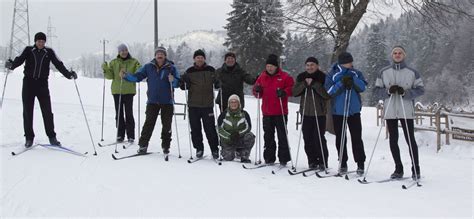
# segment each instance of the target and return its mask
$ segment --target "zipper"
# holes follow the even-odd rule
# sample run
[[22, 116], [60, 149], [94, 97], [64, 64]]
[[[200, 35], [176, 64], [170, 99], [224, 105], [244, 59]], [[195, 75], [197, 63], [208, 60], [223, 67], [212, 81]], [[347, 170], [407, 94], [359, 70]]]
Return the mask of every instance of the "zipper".
[[36, 49], [34, 48], [32, 51], [34, 58], [35, 62], [35, 66], [33, 74], [33, 79], [37, 79], [35, 77], [37, 67], [36, 54], [35, 53]]
[[46, 48], [45, 51], [44, 49], [45, 53], [42, 58], [40, 64], [40, 66], [38, 74], [38, 80], [40, 77], [42, 68], [42, 64], [47, 53]]

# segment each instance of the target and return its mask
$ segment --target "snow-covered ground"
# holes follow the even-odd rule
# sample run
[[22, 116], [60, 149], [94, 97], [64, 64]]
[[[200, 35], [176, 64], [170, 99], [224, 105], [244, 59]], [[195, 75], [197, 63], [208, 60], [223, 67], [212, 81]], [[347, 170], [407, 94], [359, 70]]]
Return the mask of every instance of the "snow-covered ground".
[[[5, 101], [1, 110], [0, 175], [1, 217], [57, 217], [68, 216], [91, 217], [185, 216], [224, 217], [234, 216], [261, 217], [331, 217], [461, 217], [472, 218], [473, 213], [472, 188], [473, 164], [472, 143], [454, 140], [437, 154], [434, 132], [417, 132], [416, 137], [419, 144], [423, 186], [402, 190], [401, 185], [410, 181], [363, 185], [354, 180], [347, 181], [341, 178], [326, 178], [291, 176], [284, 170], [272, 176], [270, 167], [253, 170], [244, 170], [239, 162], [228, 162], [219, 167], [209, 159], [188, 165], [189, 150], [187, 121], [178, 116], [179, 138], [183, 158], [177, 159], [176, 132], [173, 136], [170, 161], [166, 163], [159, 154], [118, 161], [111, 158], [114, 148], [97, 148], [98, 156], [81, 157], [43, 148], [36, 148], [16, 157], [11, 156], [11, 152], [20, 149], [24, 141], [23, 134], [21, 92], [22, 68], [9, 75]], [[58, 75], [49, 79], [57, 137], [64, 145], [78, 151], [92, 153], [92, 147], [75, 88], [74, 83]], [[77, 82], [79, 87], [95, 143], [101, 139], [102, 79], [79, 78]], [[388, 178], [394, 167], [387, 141], [382, 135], [367, 177], [368, 181]], [[362, 113], [363, 121], [363, 137], [368, 160], [373, 147], [378, 130], [374, 108], [364, 108]], [[115, 136], [113, 105], [109, 87], [111, 82], [107, 82], [107, 90], [105, 114], [105, 139], [110, 142]], [[297, 105], [290, 104], [289, 135], [293, 158], [296, 157], [299, 133], [295, 128]], [[37, 143], [47, 143], [39, 107], [36, 103], [34, 124]], [[334, 144], [334, 135], [327, 134], [331, 172], [337, 168], [337, 154]], [[160, 137], [161, 125], [159, 121], [150, 144], [150, 151], [160, 151]], [[406, 144], [401, 137], [400, 142], [406, 175], [410, 175], [410, 162]], [[249, 95], [246, 99], [247, 110], [253, 118], [255, 131], [257, 101]], [[306, 168], [306, 156], [301, 144], [298, 169]], [[142, 84], [141, 125], [144, 119], [146, 85]], [[184, 102], [184, 92], [180, 90], [176, 92], [177, 102]], [[120, 150], [120, 155], [131, 154], [136, 150], [136, 146], [128, 150]], [[349, 169], [355, 167], [349, 147]], [[205, 153], [210, 154], [207, 145]], [[1, 85], [4, 79], [2, 74]]]

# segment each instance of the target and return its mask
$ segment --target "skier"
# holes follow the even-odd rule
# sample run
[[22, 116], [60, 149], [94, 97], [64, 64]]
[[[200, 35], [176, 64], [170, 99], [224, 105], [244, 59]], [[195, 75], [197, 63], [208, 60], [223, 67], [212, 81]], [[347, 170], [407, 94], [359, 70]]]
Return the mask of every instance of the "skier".
[[270, 164], [274, 163], [276, 159], [275, 155], [276, 151], [276, 145], [274, 133], [276, 128], [278, 139], [278, 156], [280, 165], [285, 166], [291, 159], [286, 130], [286, 126], [288, 111], [288, 96], [292, 96], [292, 88], [294, 84], [294, 80], [290, 75], [279, 68], [278, 58], [275, 54], [270, 54], [267, 59], [265, 69], [258, 78], [253, 88], [253, 93], [255, 97], [262, 98], [262, 104], [261, 108], [263, 115], [264, 145], [264, 157], [265, 163]]
[[[319, 61], [314, 57], [308, 57], [305, 63], [306, 71], [297, 75], [297, 80], [293, 88], [293, 95], [296, 97], [300, 96], [300, 107], [299, 111], [302, 116], [302, 130], [305, 147], [305, 151], [308, 159], [309, 168], [324, 170], [328, 165], [328, 151], [325, 137], [326, 115], [326, 106], [330, 97], [324, 88], [325, 77], [326, 77], [325, 73], [319, 70]], [[322, 152], [324, 152], [324, 158]]]
[[179, 85], [179, 74], [172, 61], [168, 60], [166, 49], [162, 47], [158, 47], [155, 51], [155, 58], [139, 69], [135, 74], [129, 73], [123, 76], [124, 79], [131, 82], [139, 82], [147, 78], [148, 91], [147, 92], [148, 99], [146, 109], [146, 117], [139, 141], [139, 145], [138, 154], [146, 154], [149, 143], [151, 137], [159, 114], [161, 109], [161, 119], [162, 127], [161, 136], [162, 142], [161, 144], [164, 155], [169, 153], [172, 132], [171, 127], [172, 122], [174, 98], [173, 100], [172, 87], [176, 89]]
[[224, 112], [218, 117], [218, 133], [220, 137], [222, 149], [221, 154], [224, 160], [231, 161], [236, 157], [240, 157], [242, 163], [249, 163], [251, 162], [249, 158], [251, 150], [255, 142], [255, 135], [251, 131], [251, 122], [249, 114], [241, 108], [241, 104], [239, 96], [233, 93], [228, 100], [228, 106]]
[[[398, 121], [400, 121], [404, 133], [405, 139], [410, 149], [410, 154], [412, 161], [412, 179], [420, 179], [420, 172], [418, 152], [418, 148], [414, 134], [414, 99], [424, 94], [424, 85], [418, 72], [406, 65], [405, 60], [406, 54], [405, 49], [401, 46], [395, 46], [392, 50], [391, 54], [393, 64], [382, 69], [376, 80], [375, 86], [375, 91], [381, 99], [384, 99], [384, 118], [386, 121], [389, 134], [390, 149], [395, 163], [395, 170], [391, 177], [393, 179], [403, 178], [404, 172], [400, 156], [400, 152], [398, 144]], [[389, 99], [391, 99], [388, 106]]]
[[203, 158], [204, 148], [201, 127], [201, 120], [211, 151], [213, 159], [219, 159], [218, 146], [218, 138], [215, 125], [214, 108], [214, 89], [219, 87], [218, 81], [213, 67], [206, 64], [206, 57], [204, 51], [200, 50], [196, 50], [193, 55], [194, 65], [188, 68], [185, 73], [181, 77], [181, 90], [189, 89], [188, 100], [189, 117], [191, 129], [192, 141], [193, 145], [196, 150], [196, 158]]
[[[133, 99], [136, 93], [136, 87], [135, 83], [124, 81], [121, 77], [122, 72], [130, 72], [134, 73], [141, 67], [139, 61], [131, 56], [126, 45], [121, 43], [118, 47], [118, 56], [108, 64], [107, 62], [103, 63], [102, 68], [106, 78], [112, 80], [111, 90], [114, 98], [116, 116], [115, 117], [116, 125], [118, 125], [118, 130], [116, 138], [116, 142], [123, 142], [125, 138], [125, 132], [126, 132], [129, 143], [134, 143], [135, 133], [135, 123], [133, 115]], [[124, 116], [124, 110], [125, 112], [125, 119]]]
[[[361, 97], [360, 93], [365, 91], [367, 83], [361, 71], [359, 71], [353, 68], [353, 58], [351, 54], [347, 52], [343, 52], [338, 57], [338, 62], [334, 64], [330, 73], [326, 76], [325, 83], [325, 87], [328, 93], [332, 98], [332, 110], [334, 127], [336, 134], [336, 145], [339, 154], [340, 164], [339, 174], [345, 174], [347, 171], [347, 159], [348, 161], [346, 142], [347, 144], [347, 138], [343, 138], [342, 146], [341, 141], [342, 135], [346, 136], [345, 123], [347, 123], [351, 134], [352, 148], [354, 159], [357, 164], [357, 175], [363, 175], [364, 171], [364, 163], [366, 158], [362, 138], [362, 128], [360, 114], [362, 107]], [[341, 145], [343, 148], [342, 155], [340, 151]]]
[[45, 47], [46, 39], [46, 34], [39, 32], [34, 35], [34, 45], [25, 47], [21, 55], [17, 57], [13, 60], [9, 59], [5, 64], [5, 68], [13, 70], [25, 62], [22, 92], [23, 112], [23, 121], [25, 141], [25, 147], [29, 148], [33, 145], [33, 141], [35, 136], [33, 128], [33, 120], [35, 97], [38, 99], [41, 109], [46, 133], [49, 138], [50, 144], [59, 146], [62, 144], [57, 140], [54, 128], [54, 124], [48, 80], [50, 68], [49, 67], [51, 62], [67, 79], [77, 79], [77, 74], [73, 71], [68, 71], [61, 60], [56, 55], [53, 49]]
[[227, 100], [233, 94], [239, 95], [241, 107], [243, 109], [245, 105], [243, 88], [244, 82], [250, 85], [254, 84], [257, 78], [246, 72], [236, 61], [236, 55], [232, 52], [226, 53], [224, 58], [225, 62], [221, 67], [216, 70], [217, 77], [220, 82], [221, 86], [219, 93], [216, 98], [216, 103], [218, 103], [222, 111], [225, 111], [227, 108], [227, 104], [220, 102]]

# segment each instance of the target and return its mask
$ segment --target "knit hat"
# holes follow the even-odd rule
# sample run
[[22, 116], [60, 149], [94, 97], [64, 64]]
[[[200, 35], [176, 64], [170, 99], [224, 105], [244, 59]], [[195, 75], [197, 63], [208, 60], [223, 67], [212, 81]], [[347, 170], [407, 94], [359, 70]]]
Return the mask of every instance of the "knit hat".
[[229, 57], [234, 57], [232, 58], [236, 59], [236, 57], [235, 53], [231, 52], [227, 52], [225, 55], [224, 60], [226, 60], [228, 56]]
[[233, 100], [237, 100], [239, 103], [239, 109], [240, 107], [240, 99], [238, 95], [234, 94], [230, 96], [228, 100], [228, 106], [230, 109], [230, 102]]
[[205, 52], [203, 50], [199, 49], [195, 51], [193, 57], [194, 58], [198, 56], [203, 56], [205, 60], [205, 57], [206, 59]]
[[157, 47], [155, 50], [155, 55], [159, 52], [163, 53], [166, 57], [167, 55], [167, 53], [166, 48], [159, 46], [161, 47]]
[[275, 66], [278, 67], [279, 67], [279, 65], [278, 56], [274, 54], [270, 54], [267, 59], [266, 62], [266, 64], [270, 64]]
[[400, 50], [404, 55], [405, 56], [406, 56], [406, 52], [404, 48], [402, 46], [398, 45], [396, 47], [395, 45], [392, 49], [391, 53], [392, 55], [395, 50]]
[[305, 62], [305, 64], [309, 62], [312, 62], [318, 65], [319, 65], [319, 64], [318, 60], [314, 57], [308, 57]]
[[39, 32], [35, 34], [34, 38], [34, 42], [36, 42], [38, 40], [42, 40], [46, 41], [46, 36], [43, 32]]
[[338, 57], [338, 64], [345, 64], [353, 62], [353, 58], [351, 54], [347, 52], [345, 52], [341, 53]]
[[128, 47], [124, 44], [123, 43], [121, 44], [117, 47], [118, 51], [118, 52], [125, 51], [125, 50], [128, 51]]

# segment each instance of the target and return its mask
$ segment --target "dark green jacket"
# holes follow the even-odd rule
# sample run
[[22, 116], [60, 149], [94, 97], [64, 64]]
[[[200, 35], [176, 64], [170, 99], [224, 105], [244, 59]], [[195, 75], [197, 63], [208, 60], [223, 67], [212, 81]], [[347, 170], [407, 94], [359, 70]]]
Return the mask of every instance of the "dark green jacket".
[[[320, 71], [315, 72], [317, 73], [311, 74], [304, 72], [298, 75], [296, 82], [293, 87], [292, 93], [296, 97], [301, 96], [300, 101], [300, 108], [299, 110], [302, 115], [309, 116], [315, 116], [315, 105], [316, 107], [316, 111], [318, 116], [325, 116], [327, 112], [328, 101], [331, 98], [323, 86], [324, 82], [324, 73]], [[312, 83], [308, 86], [304, 78], [307, 75], [313, 79]], [[308, 90], [305, 98], [304, 98], [307, 88]], [[322, 82], [316, 78], [321, 78]], [[323, 77], [317, 77], [321, 75]], [[312, 99], [314, 94], [314, 100]]]
[[[229, 97], [233, 94], [239, 95], [241, 106], [243, 109], [245, 105], [244, 100], [243, 84], [244, 82], [252, 86], [255, 82], [257, 77], [248, 73], [236, 63], [233, 68], [230, 68], [224, 63], [222, 67], [216, 70], [217, 78], [220, 82], [222, 94], [223, 94], [222, 98], [223, 106], [227, 106], [227, 102]], [[220, 104], [221, 100], [221, 93], [220, 91], [216, 99], [216, 103]]]
[[[193, 66], [187, 69], [185, 73], [181, 77], [186, 84], [186, 88], [189, 90], [188, 97], [188, 107], [198, 107], [202, 108], [209, 107], [213, 107], [214, 91], [214, 86], [216, 81], [217, 81], [216, 77], [215, 70], [212, 66], [206, 64], [201, 67]], [[184, 83], [181, 83], [181, 89], [185, 89]]]

